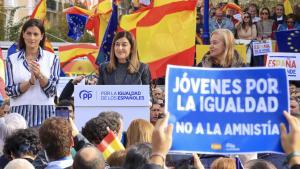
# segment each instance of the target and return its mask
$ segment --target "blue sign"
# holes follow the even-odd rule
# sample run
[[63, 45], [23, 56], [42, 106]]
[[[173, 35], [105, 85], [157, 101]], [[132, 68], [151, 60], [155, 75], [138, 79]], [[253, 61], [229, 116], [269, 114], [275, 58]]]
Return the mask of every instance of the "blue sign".
[[289, 105], [288, 82], [286, 72], [284, 68], [234, 68], [226, 69], [200, 68], [173, 66], [169, 66], [167, 70], [166, 89], [167, 101], [166, 106], [167, 110], [170, 114], [170, 118], [169, 122], [174, 125], [172, 151], [198, 152], [205, 153], [226, 153], [230, 154], [235, 153], [264, 152], [283, 152], [280, 142], [280, 123], [287, 123], [283, 115], [284, 110], [289, 111]]

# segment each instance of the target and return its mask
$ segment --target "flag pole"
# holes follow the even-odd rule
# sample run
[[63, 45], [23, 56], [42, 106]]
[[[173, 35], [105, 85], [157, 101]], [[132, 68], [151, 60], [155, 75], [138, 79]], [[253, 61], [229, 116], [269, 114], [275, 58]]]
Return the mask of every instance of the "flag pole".
[[204, 0], [204, 25], [202, 39], [203, 39], [203, 43], [207, 45], [208, 43], [209, 45], [209, 36], [210, 38], [209, 29], [209, 0]]

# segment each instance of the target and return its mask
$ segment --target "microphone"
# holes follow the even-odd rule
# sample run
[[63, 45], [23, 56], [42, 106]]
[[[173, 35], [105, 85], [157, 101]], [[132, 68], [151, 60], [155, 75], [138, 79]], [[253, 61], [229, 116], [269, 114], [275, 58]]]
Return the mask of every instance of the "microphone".
[[141, 86], [142, 84], [142, 77], [138, 69], [131, 63], [129, 58], [126, 58], [126, 62], [127, 62], [135, 69], [138, 74], [140, 83]]

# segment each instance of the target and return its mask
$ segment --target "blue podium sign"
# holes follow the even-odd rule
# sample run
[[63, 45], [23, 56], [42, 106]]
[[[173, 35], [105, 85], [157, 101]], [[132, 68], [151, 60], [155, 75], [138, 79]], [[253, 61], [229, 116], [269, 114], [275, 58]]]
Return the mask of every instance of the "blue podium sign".
[[169, 66], [167, 70], [166, 83], [166, 111], [170, 113], [170, 118], [169, 122], [174, 125], [172, 151], [189, 152], [214, 153], [222, 153], [226, 154], [239, 153], [262, 152], [283, 152], [280, 142], [280, 123], [287, 123], [283, 115], [284, 110], [289, 111], [289, 103], [288, 82], [285, 68], [238, 68], [222, 69]]

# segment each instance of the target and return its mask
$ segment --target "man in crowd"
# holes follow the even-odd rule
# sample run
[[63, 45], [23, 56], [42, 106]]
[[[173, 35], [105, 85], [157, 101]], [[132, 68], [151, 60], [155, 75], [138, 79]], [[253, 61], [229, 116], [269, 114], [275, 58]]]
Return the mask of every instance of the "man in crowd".
[[225, 18], [222, 10], [223, 9], [217, 9], [216, 12], [215, 16], [211, 21], [210, 19], [209, 26], [209, 30], [211, 34], [214, 30], [223, 28], [224, 29], [228, 29], [232, 31], [234, 34], [234, 26], [230, 19], [226, 17]]
[[247, 9], [248, 13], [250, 13], [252, 20], [253, 23], [257, 23], [260, 19], [258, 16], [258, 6], [257, 5], [252, 3], [252, 5], [251, 3], [248, 7], [248, 11]]
[[24, 159], [15, 159], [11, 161], [5, 166], [5, 168], [3, 169], [35, 169], [33, 165], [28, 161]]
[[77, 153], [74, 159], [73, 168], [74, 169], [104, 169], [105, 167], [105, 161], [101, 153], [96, 147], [92, 146], [88, 146], [88, 147], [83, 148], [78, 152]]
[[150, 108], [150, 122], [154, 125], [156, 124], [157, 120], [158, 120], [160, 115], [163, 114], [160, 103], [159, 102], [157, 99], [153, 99], [152, 104], [152, 106]]
[[107, 127], [114, 132], [115, 132], [119, 139], [121, 140], [122, 136], [123, 126], [123, 117], [118, 113], [113, 111], [109, 111], [107, 112], [103, 112], [99, 114], [99, 116], [92, 119], [88, 121], [85, 125], [82, 130], [82, 134], [93, 144], [96, 145], [100, 144], [100, 143], [108, 133]]
[[290, 109], [291, 115], [295, 116], [296, 117], [300, 120], [300, 108], [299, 103], [296, 97], [291, 96], [290, 99]]
[[73, 145], [72, 129], [70, 124], [68, 120], [61, 118], [53, 117], [48, 119], [44, 122], [39, 130], [39, 134], [42, 147], [45, 149], [47, 158], [50, 161], [47, 166], [46, 169], [71, 169], [73, 162], [70, 151]]
[[285, 21], [284, 8], [283, 4], [277, 4], [276, 7], [274, 16], [272, 18], [277, 26], [284, 23]]

